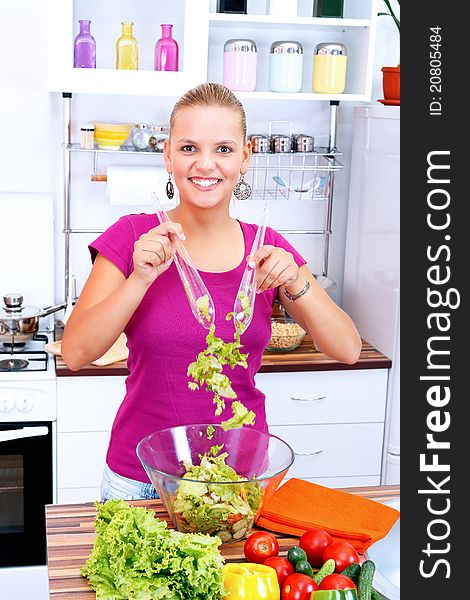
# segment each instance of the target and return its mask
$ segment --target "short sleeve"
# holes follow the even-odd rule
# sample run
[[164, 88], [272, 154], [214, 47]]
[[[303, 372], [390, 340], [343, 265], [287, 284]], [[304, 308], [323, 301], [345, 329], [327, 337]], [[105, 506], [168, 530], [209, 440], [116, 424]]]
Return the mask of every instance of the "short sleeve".
[[299, 267], [308, 263], [303, 257], [290, 243], [285, 237], [270, 227], [266, 228], [265, 240], [265, 244], [269, 244], [276, 247], [280, 247], [291, 253], [296, 263]]
[[132, 271], [133, 267], [132, 257], [134, 249], [134, 243], [137, 239], [135, 229], [130, 219], [125, 215], [112, 225], [88, 246], [93, 263], [98, 253], [103, 255], [120, 269], [127, 279]]

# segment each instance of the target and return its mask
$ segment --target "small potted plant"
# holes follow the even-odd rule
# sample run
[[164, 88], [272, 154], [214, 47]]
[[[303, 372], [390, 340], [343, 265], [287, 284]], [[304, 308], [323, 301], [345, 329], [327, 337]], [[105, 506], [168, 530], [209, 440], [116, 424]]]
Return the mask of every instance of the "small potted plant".
[[[381, 69], [383, 76], [383, 81], [384, 104], [400, 104], [400, 63], [396, 66], [385, 66]], [[393, 8], [390, 0], [383, 0], [383, 1], [387, 8], [387, 12], [379, 12], [377, 16], [388, 16], [392, 18], [400, 36], [400, 20]], [[393, 0], [398, 4], [398, 8], [400, 5], [400, 0]]]

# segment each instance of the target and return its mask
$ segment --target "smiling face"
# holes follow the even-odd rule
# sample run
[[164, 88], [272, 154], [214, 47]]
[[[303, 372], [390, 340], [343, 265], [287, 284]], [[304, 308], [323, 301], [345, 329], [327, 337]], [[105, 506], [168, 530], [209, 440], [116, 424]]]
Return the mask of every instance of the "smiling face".
[[173, 173], [182, 201], [201, 207], [207, 208], [222, 203], [228, 204], [241, 173], [246, 173], [250, 154], [250, 143], [245, 141], [238, 112], [230, 108], [213, 105], [188, 107], [179, 110], [175, 116], [170, 138], [165, 145], [165, 161], [167, 170]]

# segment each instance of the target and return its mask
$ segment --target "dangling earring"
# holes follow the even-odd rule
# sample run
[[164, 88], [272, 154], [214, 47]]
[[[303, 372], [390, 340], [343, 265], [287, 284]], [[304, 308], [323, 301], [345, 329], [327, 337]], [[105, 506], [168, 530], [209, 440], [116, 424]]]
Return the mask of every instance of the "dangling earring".
[[166, 185], [166, 193], [169, 200], [173, 199], [174, 195], [174, 186], [172, 182], [172, 173], [169, 173], [169, 177], [167, 182]]
[[252, 189], [250, 185], [244, 180], [244, 176], [245, 175], [241, 174], [240, 178], [233, 191], [233, 195], [239, 200], [245, 200], [250, 197], [252, 193]]

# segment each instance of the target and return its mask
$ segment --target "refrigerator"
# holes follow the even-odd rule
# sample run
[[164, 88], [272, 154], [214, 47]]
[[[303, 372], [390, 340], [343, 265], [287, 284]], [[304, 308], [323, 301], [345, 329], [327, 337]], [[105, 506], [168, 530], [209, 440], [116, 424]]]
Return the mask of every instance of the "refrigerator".
[[400, 319], [399, 315], [400, 293], [400, 107], [370, 104], [354, 108], [352, 145], [343, 291], [343, 307], [354, 321], [362, 337], [392, 360], [388, 379], [381, 484], [391, 484], [400, 483]]

